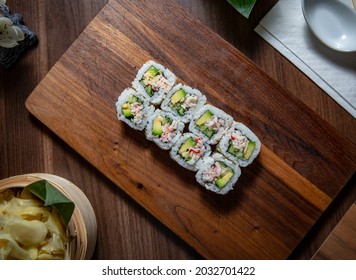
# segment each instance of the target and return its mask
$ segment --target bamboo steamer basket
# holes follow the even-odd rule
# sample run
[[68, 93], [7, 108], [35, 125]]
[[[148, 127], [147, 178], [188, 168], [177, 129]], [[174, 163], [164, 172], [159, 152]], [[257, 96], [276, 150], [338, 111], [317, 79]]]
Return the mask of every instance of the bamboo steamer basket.
[[97, 236], [97, 223], [94, 210], [88, 199], [82, 191], [75, 185], [69, 181], [61, 177], [55, 175], [43, 173], [33, 173], [29, 174], [15, 176], [0, 180], [0, 192], [1, 192], [9, 188], [24, 187], [34, 182], [41, 180], [45, 180], [52, 184], [56, 188], [60, 191], [76, 205], [72, 216], [67, 228], [67, 237], [69, 237], [69, 242], [66, 249], [66, 259], [77, 260], [86, 260], [91, 259], [95, 249]]

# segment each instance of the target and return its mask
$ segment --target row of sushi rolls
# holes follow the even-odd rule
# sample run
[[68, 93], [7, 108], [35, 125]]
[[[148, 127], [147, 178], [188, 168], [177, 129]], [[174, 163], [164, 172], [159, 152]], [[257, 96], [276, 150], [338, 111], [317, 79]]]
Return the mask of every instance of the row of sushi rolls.
[[195, 176], [198, 183], [207, 189], [219, 194], [225, 194], [233, 188], [241, 174], [241, 167], [245, 167], [254, 161], [260, 150], [261, 144], [257, 136], [247, 127], [243, 124], [235, 121], [231, 116], [218, 108], [207, 103], [207, 98], [199, 90], [177, 82], [176, 76], [168, 69], [155, 61], [150, 60], [143, 65], [132, 83], [132, 87], [126, 88], [120, 95], [116, 104], [116, 110], [118, 119], [124, 122], [132, 128], [137, 130], [144, 131], [147, 139], [156, 143], [161, 149], [169, 151], [171, 158], [186, 169], [196, 172]]

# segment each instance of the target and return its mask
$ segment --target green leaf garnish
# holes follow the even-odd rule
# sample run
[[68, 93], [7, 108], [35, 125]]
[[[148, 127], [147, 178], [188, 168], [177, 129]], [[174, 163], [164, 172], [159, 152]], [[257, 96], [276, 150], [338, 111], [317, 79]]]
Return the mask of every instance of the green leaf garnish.
[[58, 211], [59, 214], [64, 225], [67, 226], [70, 220], [75, 208], [75, 204], [65, 196], [46, 180], [41, 180], [30, 184], [25, 188], [44, 202], [44, 206], [51, 206]]
[[227, 0], [234, 8], [244, 16], [247, 18], [248, 18], [256, 2], [256, 0]]

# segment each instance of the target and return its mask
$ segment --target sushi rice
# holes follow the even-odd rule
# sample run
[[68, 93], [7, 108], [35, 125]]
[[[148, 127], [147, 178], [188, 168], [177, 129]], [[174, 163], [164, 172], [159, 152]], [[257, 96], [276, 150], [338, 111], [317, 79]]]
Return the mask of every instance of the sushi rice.
[[193, 171], [197, 171], [199, 168], [203, 158], [211, 154], [211, 146], [204, 142], [202, 138], [192, 133], [184, 133], [179, 139], [173, 146], [170, 151], [170, 157], [174, 160], [180, 165], [189, 170]]
[[[145, 130], [146, 139], [155, 142], [162, 150], [169, 150], [170, 157], [183, 167], [196, 173], [195, 177], [198, 183], [207, 189], [218, 194], [225, 194], [232, 190], [241, 174], [240, 166], [244, 167], [252, 163], [259, 153], [261, 148], [261, 143], [257, 136], [244, 124], [234, 121], [232, 117], [218, 108], [206, 103], [207, 99], [200, 91], [183, 84], [176, 84], [176, 76], [164, 66], [153, 61], [148, 61], [142, 66], [132, 84], [133, 88], [127, 88], [119, 95], [116, 105], [117, 118], [136, 130]], [[185, 124], [187, 124], [189, 132], [185, 132]], [[215, 149], [214, 154], [210, 145], [214, 145]]]
[[261, 143], [257, 136], [246, 126], [243, 124], [238, 122], [234, 122], [231, 127], [224, 135], [220, 141], [217, 146], [217, 150], [223, 154], [227, 158], [237, 163], [242, 167], [245, 167], [253, 162], [254, 159], [256, 158], [260, 151]]
[[213, 155], [205, 158], [202, 163], [196, 175], [196, 181], [207, 189], [218, 194], [224, 195], [233, 189], [233, 188], [241, 174], [241, 170], [237, 164], [225, 158], [222, 154], [218, 153], [214, 153]]
[[188, 123], [192, 118], [195, 112], [201, 108], [206, 102], [206, 97], [198, 90], [182, 84], [176, 84], [172, 89], [167, 95], [163, 101], [161, 105], [162, 109], [173, 113], [173, 114], [181, 119], [184, 123]]
[[217, 144], [227, 129], [229, 128], [233, 121], [232, 117], [216, 107], [208, 104], [200, 108], [196, 113], [191, 121], [189, 125], [189, 131], [202, 137], [207, 143], [212, 145]]
[[145, 130], [146, 138], [156, 143], [161, 149], [165, 150], [169, 150], [172, 146], [179, 138], [182, 134], [184, 127], [184, 123], [182, 122], [175, 116], [172, 113], [163, 111], [157, 108], [156, 111], [148, 119], [147, 125]]
[[131, 88], [126, 88], [120, 95], [116, 104], [116, 111], [118, 119], [124, 122], [134, 129], [141, 131], [145, 129], [147, 122], [148, 118], [154, 111], [154, 106], [150, 105], [146, 97], [138, 92]]
[[154, 105], [159, 105], [168, 92], [170, 91], [176, 82], [176, 77], [171, 71], [160, 64], [150, 60], [145, 63], [138, 72], [136, 77], [132, 83], [133, 88], [134, 88], [143, 95], [147, 97], [150, 103]]

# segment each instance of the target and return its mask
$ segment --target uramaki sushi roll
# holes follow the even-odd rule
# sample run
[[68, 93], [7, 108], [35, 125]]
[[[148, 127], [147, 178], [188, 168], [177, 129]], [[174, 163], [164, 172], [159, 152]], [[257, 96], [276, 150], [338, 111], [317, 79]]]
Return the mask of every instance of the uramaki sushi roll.
[[131, 88], [126, 88], [120, 95], [116, 104], [116, 111], [118, 119], [124, 122], [134, 129], [142, 131], [146, 126], [148, 117], [154, 112], [154, 108], [143, 95]]
[[162, 100], [166, 95], [172, 88], [176, 82], [176, 77], [170, 70], [159, 64], [153, 61], [148, 61], [142, 66], [132, 84], [136, 90], [144, 95], [146, 95], [150, 103], [157, 105], [161, 104]]
[[192, 133], [184, 133], [180, 138], [173, 146], [170, 153], [171, 158], [175, 160], [179, 164], [189, 170], [194, 171], [198, 170], [203, 158], [210, 155], [211, 151], [211, 146], [205, 143], [201, 137], [196, 135]]
[[200, 108], [196, 113], [191, 121], [189, 125], [189, 131], [198, 135], [202, 137], [207, 143], [212, 145], [217, 144], [227, 129], [229, 128], [233, 121], [232, 117], [216, 107], [208, 104]]
[[167, 95], [161, 105], [161, 109], [172, 112], [175, 116], [179, 117], [184, 123], [188, 123], [192, 118], [195, 112], [201, 108], [206, 102], [206, 97], [198, 90], [183, 84], [176, 84], [172, 89]]
[[216, 193], [221, 194], [225, 194], [232, 190], [238, 179], [241, 174], [241, 170], [237, 164], [225, 158], [221, 153], [215, 153], [211, 156], [205, 158], [196, 174], [196, 179], [199, 184], [203, 186], [207, 189]]
[[256, 158], [259, 153], [261, 147], [261, 143], [257, 136], [247, 127], [243, 124], [238, 122], [234, 122], [230, 129], [227, 131], [218, 144], [217, 148], [224, 156], [233, 161], [239, 164], [240, 166], [245, 167], [250, 164]]
[[156, 143], [161, 149], [165, 150], [169, 150], [172, 146], [179, 138], [182, 134], [184, 127], [184, 123], [182, 122], [175, 116], [171, 113], [157, 109], [152, 116], [149, 117], [145, 132], [147, 139], [152, 141]]

